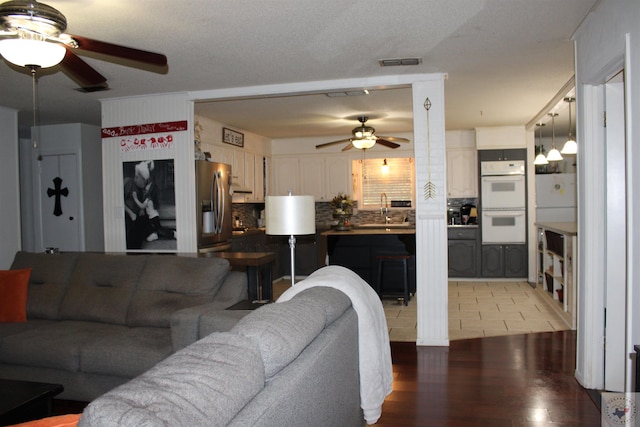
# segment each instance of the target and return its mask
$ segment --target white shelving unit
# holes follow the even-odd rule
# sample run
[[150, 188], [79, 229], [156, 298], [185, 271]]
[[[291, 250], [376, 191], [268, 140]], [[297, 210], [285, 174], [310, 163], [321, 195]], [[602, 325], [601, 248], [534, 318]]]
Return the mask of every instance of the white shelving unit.
[[577, 293], [575, 272], [577, 269], [574, 263], [574, 254], [577, 250], [577, 236], [575, 223], [537, 223], [538, 231], [538, 252], [537, 267], [538, 287], [544, 296], [550, 300], [551, 305], [573, 330], [576, 326], [576, 305]]

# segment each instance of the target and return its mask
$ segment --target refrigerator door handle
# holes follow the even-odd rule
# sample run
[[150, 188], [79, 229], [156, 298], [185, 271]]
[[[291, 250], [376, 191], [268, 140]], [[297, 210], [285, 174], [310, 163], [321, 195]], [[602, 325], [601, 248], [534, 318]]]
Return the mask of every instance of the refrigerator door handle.
[[217, 190], [219, 215], [218, 216], [218, 224], [219, 228], [218, 232], [222, 234], [224, 222], [225, 204], [224, 184], [222, 178], [221, 174], [218, 170], [217, 174]]

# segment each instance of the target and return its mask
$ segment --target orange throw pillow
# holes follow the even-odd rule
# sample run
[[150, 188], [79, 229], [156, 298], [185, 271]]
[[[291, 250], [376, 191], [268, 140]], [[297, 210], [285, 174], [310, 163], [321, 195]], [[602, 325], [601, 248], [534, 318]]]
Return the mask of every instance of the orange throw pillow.
[[0, 322], [26, 322], [27, 319], [26, 312], [28, 289], [28, 285], [31, 272], [31, 268], [19, 270], [0, 270]]
[[76, 427], [82, 414], [69, 414], [67, 415], [55, 416], [37, 420], [13, 425], [12, 427]]

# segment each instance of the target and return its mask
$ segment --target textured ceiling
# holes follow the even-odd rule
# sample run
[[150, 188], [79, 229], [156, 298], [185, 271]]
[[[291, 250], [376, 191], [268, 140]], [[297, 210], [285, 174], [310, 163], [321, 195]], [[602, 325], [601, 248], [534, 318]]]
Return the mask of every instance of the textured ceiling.
[[[100, 125], [100, 99], [167, 92], [194, 91], [271, 84], [437, 72], [445, 73], [446, 129], [472, 129], [479, 126], [526, 125], [573, 75], [572, 34], [596, 0], [322, 0], [272, 0], [267, 2], [255, 0], [179, 0], [53, 0], [44, 2], [60, 10], [67, 17], [69, 33], [166, 54], [169, 64], [167, 74], [153, 73], [84, 55], [84, 59], [108, 79], [110, 91], [91, 93], [78, 92], [76, 83], [55, 67], [45, 71], [39, 79], [40, 123], [81, 122]], [[269, 137], [348, 135], [357, 115], [369, 115], [380, 134], [411, 130], [412, 125], [409, 89], [372, 90], [369, 96], [329, 98], [324, 95], [293, 96], [284, 98], [231, 101], [199, 106], [198, 111], [218, 121]], [[19, 117], [23, 126], [31, 124], [32, 97], [29, 71], [0, 63], [0, 105], [25, 111]], [[402, 67], [379, 67], [379, 58], [422, 57], [421, 65]]]

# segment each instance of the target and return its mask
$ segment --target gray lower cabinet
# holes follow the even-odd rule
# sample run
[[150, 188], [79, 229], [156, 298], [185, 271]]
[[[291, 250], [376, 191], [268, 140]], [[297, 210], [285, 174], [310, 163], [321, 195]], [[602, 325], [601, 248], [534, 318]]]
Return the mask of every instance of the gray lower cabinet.
[[519, 245], [520, 244], [506, 245], [482, 245], [482, 277], [496, 277], [519, 278], [527, 277], [528, 272], [527, 253], [527, 247], [525, 244]]
[[452, 278], [461, 277], [478, 277], [479, 256], [478, 249], [478, 228], [462, 228], [450, 227], [448, 230], [448, 276]]

